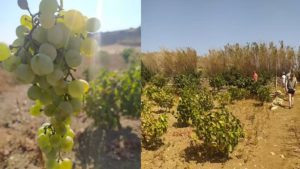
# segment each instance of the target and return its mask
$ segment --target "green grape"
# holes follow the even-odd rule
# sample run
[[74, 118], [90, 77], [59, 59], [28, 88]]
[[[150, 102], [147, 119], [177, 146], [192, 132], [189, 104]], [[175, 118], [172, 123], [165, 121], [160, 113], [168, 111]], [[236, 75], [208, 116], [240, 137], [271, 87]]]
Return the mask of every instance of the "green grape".
[[82, 79], [79, 79], [79, 80], [82, 84], [84, 88], [84, 93], [85, 93], [89, 90], [89, 86], [88, 82]]
[[49, 117], [53, 116], [56, 112], [57, 111], [57, 107], [53, 104], [48, 104], [50, 105], [46, 105], [44, 108], [44, 114]]
[[56, 159], [48, 159], [46, 162], [46, 169], [60, 169], [59, 164]]
[[41, 25], [44, 29], [48, 29], [52, 28], [55, 24], [55, 16], [51, 13], [41, 13], [40, 17], [40, 21]]
[[44, 54], [38, 53], [40, 54], [35, 55], [31, 60], [31, 67], [34, 73], [41, 76], [49, 74], [53, 72], [54, 68], [54, 67], [53, 63], [50, 57]]
[[11, 55], [10, 57], [2, 62], [3, 68], [7, 71], [11, 72], [15, 71], [18, 65], [21, 64], [21, 58], [19, 57], [14, 56], [16, 55]]
[[24, 38], [29, 32], [30, 31], [29, 28], [28, 28], [25, 26], [21, 25], [17, 27], [16, 30], [16, 34], [18, 38]]
[[58, 96], [63, 95], [66, 93], [67, 93], [67, 82], [66, 82], [63, 80], [59, 80], [57, 85], [55, 86], [54, 87], [55, 94], [60, 95]]
[[57, 11], [58, 7], [58, 4], [56, 0], [42, 0], [40, 3], [39, 7], [39, 11], [43, 14], [44, 13], [48, 13], [49, 15], [49, 13], [53, 14]]
[[59, 163], [60, 169], [72, 169], [72, 161], [70, 159], [66, 158], [64, 158], [63, 161], [62, 161]]
[[61, 122], [57, 122], [57, 119], [56, 118], [52, 118], [51, 120], [51, 124], [52, 124], [57, 134], [61, 136], [65, 135], [66, 131], [66, 129], [65, 125], [61, 124]]
[[62, 143], [62, 150], [66, 152], [70, 152], [72, 150], [74, 143], [72, 137], [68, 136], [67, 136], [63, 138]]
[[70, 50], [69, 49], [65, 55], [65, 60], [69, 67], [74, 67], [72, 68], [79, 66], [81, 64], [82, 60], [82, 58], [79, 52], [75, 50], [71, 50], [73, 49]]
[[96, 18], [89, 18], [87, 21], [86, 26], [86, 30], [89, 32], [97, 32], [100, 28], [100, 21]]
[[32, 28], [32, 20], [31, 16], [27, 15], [22, 15], [22, 17], [20, 19], [20, 24], [27, 27], [27, 28], [31, 30]]
[[19, 65], [18, 65], [15, 71], [15, 72], [17, 79], [18, 79], [22, 82], [26, 83], [30, 83], [34, 80], [35, 76], [31, 69], [30, 69], [29, 65], [25, 64], [21, 64]]
[[36, 85], [32, 85], [28, 90], [27, 92], [27, 96], [32, 100], [36, 100], [40, 98], [42, 93], [41, 88]]
[[88, 38], [90, 37], [86, 38], [82, 41], [80, 49], [80, 51], [83, 55], [87, 57], [91, 57], [95, 56], [96, 53], [98, 49], [98, 44], [96, 40], [92, 38]]
[[69, 115], [73, 113], [73, 108], [71, 103], [67, 101], [64, 101], [60, 103], [58, 107], [58, 110], [60, 114], [64, 116], [65, 115]]
[[35, 105], [33, 105], [30, 109], [30, 114], [33, 116], [37, 116], [41, 115], [42, 104], [41, 103], [39, 100], [36, 100]]
[[47, 81], [46, 77], [44, 76], [40, 76], [42, 77], [38, 77], [37, 80], [36, 80], [39, 85], [39, 87], [45, 90], [48, 90], [51, 86]]
[[78, 80], [73, 80], [68, 86], [68, 92], [72, 97], [77, 98], [81, 98], [81, 97], [84, 93], [84, 87], [82, 83], [83, 82], [81, 82]]
[[17, 38], [15, 41], [14, 39], [13, 46], [18, 47], [19, 47], [23, 46], [24, 42], [24, 38]]
[[69, 10], [65, 12], [64, 17], [64, 23], [69, 30], [74, 33], [81, 33], [82, 31], [85, 27], [85, 20], [83, 16], [79, 11], [75, 10]]
[[63, 78], [64, 74], [63, 71], [62, 71], [59, 69], [55, 69], [52, 73], [46, 76], [47, 81], [50, 85], [55, 86], [59, 85], [59, 81]]
[[50, 143], [49, 136], [46, 135], [42, 133], [43, 134], [38, 135], [37, 142], [38, 142], [38, 146], [41, 147], [45, 147], [50, 145]]
[[44, 43], [47, 42], [46, 31], [47, 30], [42, 27], [38, 27], [33, 31], [32, 36], [32, 38], [40, 43]]
[[58, 45], [59, 48], [64, 47], [65, 49], [68, 45], [68, 43], [71, 37], [73, 36], [69, 29], [62, 23], [58, 23], [57, 26], [62, 32], [63, 34], [61, 43], [59, 44]]
[[52, 99], [51, 95], [48, 91], [44, 90], [43, 90], [41, 94], [40, 100], [43, 105], [48, 105], [52, 103]]
[[62, 33], [64, 33], [59, 25], [56, 25], [54, 26], [47, 31], [47, 40], [56, 47], [59, 47], [57, 48], [61, 47], [64, 39], [64, 34]]
[[[38, 130], [38, 135], [43, 134], [45, 134], [45, 128], [46, 128], [52, 124], [45, 122], [47, 123], [43, 123], [42, 125]], [[46, 129], [46, 135], [47, 133], [48, 129], [47, 131]]]
[[66, 136], [69, 136], [74, 139], [75, 135], [74, 131], [73, 131], [69, 125], [66, 126], [67, 131]]
[[82, 101], [80, 99], [76, 98], [72, 98], [72, 100], [70, 102], [73, 108], [74, 114], [78, 114], [81, 110], [82, 108]]
[[51, 61], [54, 61], [57, 55], [57, 53], [56, 48], [52, 45], [48, 43], [44, 43], [40, 46], [39, 50], [39, 54], [40, 53], [44, 54], [48, 56], [53, 60]]
[[68, 47], [66, 48], [71, 49], [75, 50], [80, 51], [80, 48], [82, 40], [80, 37], [78, 37], [73, 36], [69, 39], [68, 46]]
[[59, 147], [61, 143], [62, 137], [56, 134], [55, 135], [51, 135], [49, 141], [50, 139], [50, 143], [54, 148], [58, 148]]
[[11, 56], [9, 47], [4, 43], [0, 42], [0, 61], [1, 61], [5, 60]]
[[[46, 153], [46, 156], [48, 160], [52, 159], [56, 159], [57, 157], [58, 149], [54, 148], [52, 148], [52, 150], [48, 153]], [[51, 136], [50, 138], [50, 143], [51, 141]]]

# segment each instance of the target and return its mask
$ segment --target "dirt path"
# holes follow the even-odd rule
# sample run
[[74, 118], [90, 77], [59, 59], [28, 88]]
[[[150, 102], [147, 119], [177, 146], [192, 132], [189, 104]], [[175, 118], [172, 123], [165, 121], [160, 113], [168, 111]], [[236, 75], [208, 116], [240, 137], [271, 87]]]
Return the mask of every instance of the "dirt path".
[[173, 115], [169, 114], [169, 126], [168, 131], [163, 137], [164, 142], [165, 144], [157, 150], [153, 151], [150, 151], [143, 149], [142, 154], [142, 168], [149, 169], [163, 168], [168, 169], [178, 168], [191, 169], [217, 169], [221, 168], [226, 169], [251, 169], [255, 168], [260, 169], [300, 169], [300, 92], [296, 96], [295, 101], [296, 105], [292, 109], [288, 109], [281, 107], [274, 111], [269, 110], [269, 105], [261, 106], [254, 106], [257, 102], [253, 100], [243, 100], [229, 106], [229, 110], [240, 119], [244, 126], [246, 137], [239, 144], [231, 155], [229, 160], [222, 161], [204, 160], [201, 157], [198, 150], [190, 145], [191, 137], [190, 137], [193, 132], [193, 127], [181, 128], [174, 127], [176, 120]]

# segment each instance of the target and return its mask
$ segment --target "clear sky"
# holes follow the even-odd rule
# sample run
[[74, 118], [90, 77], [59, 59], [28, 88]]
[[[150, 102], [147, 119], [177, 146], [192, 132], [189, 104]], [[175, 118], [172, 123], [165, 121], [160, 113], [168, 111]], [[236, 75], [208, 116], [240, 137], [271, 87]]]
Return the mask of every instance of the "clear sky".
[[300, 0], [142, 0], [142, 51], [156, 51], [162, 48], [166, 48], [171, 49], [189, 47], [195, 48], [201, 54], [205, 54], [210, 49], [219, 49], [228, 43], [237, 43], [245, 44], [248, 42], [268, 42], [273, 41], [278, 45], [280, 40], [291, 46], [296, 47], [300, 45]]
[[[140, 26], [141, 22], [141, 0], [64, 0], [64, 9], [75, 9], [79, 10], [88, 17], [96, 17], [100, 19], [102, 26], [100, 31], [110, 31], [123, 29], [127, 29], [132, 27], [136, 27]], [[27, 14], [27, 11], [21, 10], [17, 4], [17, 0], [7, 0], [6, 3], [1, 3], [0, 18], [0, 41], [8, 43], [12, 43], [16, 37], [15, 33], [15, 29], [20, 23], [20, 18], [22, 14]], [[33, 13], [37, 12], [40, 0], [28, 0], [29, 7]]]

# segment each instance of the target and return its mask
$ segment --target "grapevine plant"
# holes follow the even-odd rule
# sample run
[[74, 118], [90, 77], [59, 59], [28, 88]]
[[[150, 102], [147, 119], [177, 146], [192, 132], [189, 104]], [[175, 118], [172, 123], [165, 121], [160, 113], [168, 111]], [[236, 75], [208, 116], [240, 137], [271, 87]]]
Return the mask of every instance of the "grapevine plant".
[[18, 80], [26, 84], [31, 84], [27, 94], [30, 99], [35, 101], [35, 105], [32, 106], [30, 110], [31, 115], [36, 116], [43, 114], [49, 117], [49, 122], [42, 125], [38, 130], [37, 142], [46, 159], [45, 167], [48, 169], [72, 169], [72, 160], [62, 157], [62, 152], [68, 152], [72, 150], [74, 142], [74, 131], [70, 128], [71, 120], [71, 116], [75, 115], [81, 111], [84, 95], [89, 90], [89, 84], [84, 80], [75, 78], [72, 74], [82, 62], [82, 56], [89, 58], [95, 55], [98, 45], [96, 40], [88, 36], [89, 34], [97, 31], [100, 27], [100, 21], [96, 18], [88, 18], [83, 15], [78, 10], [63, 10], [63, 0], [58, 3], [57, 0], [40, 0], [39, 10], [36, 14], [31, 13], [26, 0], [18, 0], [18, 4], [20, 8], [29, 12], [29, 15], [23, 15], [21, 18], [21, 25], [16, 28], [17, 39], [9, 46], [4, 43], [0, 43], [0, 60], [4, 69], [14, 74]]

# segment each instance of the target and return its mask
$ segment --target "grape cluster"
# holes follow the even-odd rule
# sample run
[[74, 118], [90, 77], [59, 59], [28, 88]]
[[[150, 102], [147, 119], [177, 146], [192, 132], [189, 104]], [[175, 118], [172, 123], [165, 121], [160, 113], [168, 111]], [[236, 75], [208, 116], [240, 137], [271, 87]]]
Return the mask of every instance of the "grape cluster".
[[28, 7], [27, 0], [18, 0], [18, 4], [21, 9], [28, 10], [31, 15], [23, 15], [20, 20], [21, 25], [16, 28], [17, 39], [9, 46], [4, 43], [0, 43], [0, 60], [4, 69], [15, 74], [17, 79], [26, 84], [32, 84], [28, 90], [27, 94], [30, 99], [36, 102], [30, 109], [31, 115], [36, 116], [43, 114], [50, 118], [50, 122], [44, 124], [39, 128], [37, 140], [38, 145], [43, 152], [46, 158], [46, 168], [53, 169], [72, 169], [72, 162], [70, 159], [61, 157], [61, 153], [71, 151], [73, 146], [74, 132], [70, 127], [71, 121], [71, 116], [80, 112], [82, 108], [84, 94], [89, 90], [89, 84], [84, 80], [75, 78], [72, 73], [82, 62], [83, 56], [88, 58], [94, 56], [97, 51], [98, 44], [96, 40], [88, 36], [91, 33], [98, 31], [100, 27], [100, 21], [96, 18], [88, 18], [76, 10], [63, 10], [63, 5], [61, 0], [60, 4], [55, 0], [41, 0], [38, 13], [32, 14]]

